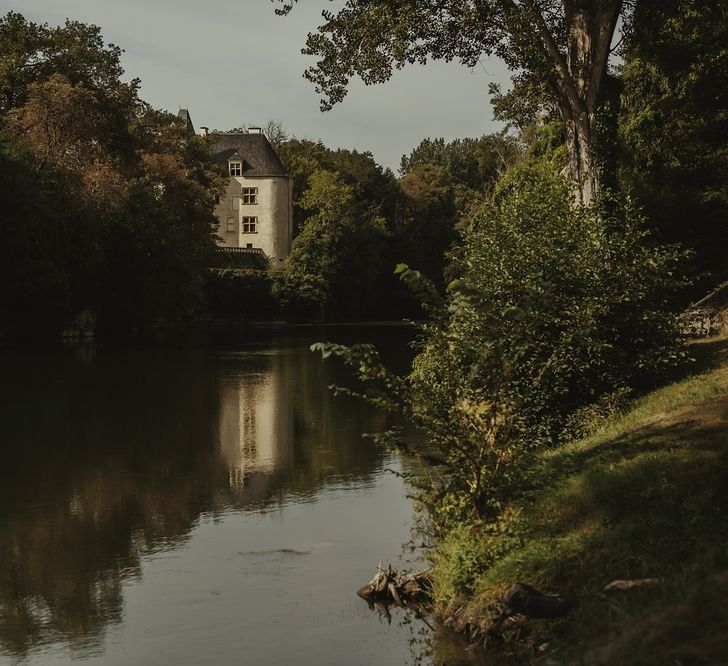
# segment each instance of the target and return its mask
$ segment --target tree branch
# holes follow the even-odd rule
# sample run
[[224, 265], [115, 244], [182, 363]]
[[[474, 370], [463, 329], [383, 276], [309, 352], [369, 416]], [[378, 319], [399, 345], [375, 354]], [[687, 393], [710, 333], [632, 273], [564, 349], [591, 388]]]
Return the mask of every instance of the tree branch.
[[[581, 98], [570, 74], [566, 60], [557, 45], [535, 0], [523, 0], [536, 24], [541, 38], [549, 55], [552, 60], [556, 71], [558, 84], [569, 101], [575, 112], [580, 112], [585, 110], [584, 102]], [[512, 0], [505, 0], [515, 6]]]
[[613, 1], [598, 13], [598, 29], [597, 40], [594, 50], [591, 74], [586, 94], [586, 105], [588, 113], [592, 113], [596, 105], [602, 79], [606, 70], [613, 35], [616, 28], [617, 20], [623, 4], [623, 0], [611, 0]]

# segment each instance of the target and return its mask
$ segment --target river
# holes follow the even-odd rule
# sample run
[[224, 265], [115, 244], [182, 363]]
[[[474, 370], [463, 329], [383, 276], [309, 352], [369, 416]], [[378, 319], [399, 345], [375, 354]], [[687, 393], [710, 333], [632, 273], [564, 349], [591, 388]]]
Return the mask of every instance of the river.
[[89, 346], [0, 352], [0, 664], [231, 664], [360, 665], [433, 663], [429, 625], [398, 610], [389, 618], [369, 609], [353, 592], [371, 578], [380, 559], [410, 569], [417, 565], [404, 545], [409, 539], [413, 508], [404, 481], [395, 474], [408, 464], [360, 435], [385, 427], [386, 417], [354, 399], [333, 396], [328, 385], [349, 380], [344, 369], [309, 351], [310, 343], [325, 337], [352, 343], [360, 337], [376, 341], [396, 363], [404, 364], [408, 331], [392, 328], [237, 334], [213, 341], [124, 349]]

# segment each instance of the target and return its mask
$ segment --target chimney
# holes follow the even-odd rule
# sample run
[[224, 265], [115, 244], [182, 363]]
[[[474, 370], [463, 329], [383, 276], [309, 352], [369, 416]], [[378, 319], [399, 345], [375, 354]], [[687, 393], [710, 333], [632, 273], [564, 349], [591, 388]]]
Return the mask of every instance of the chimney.
[[259, 127], [249, 127], [248, 130], [248, 134], [261, 134], [263, 130]]
[[200, 130], [200, 135], [202, 138], [206, 138], [208, 135], [209, 128], [207, 127], [201, 127]]

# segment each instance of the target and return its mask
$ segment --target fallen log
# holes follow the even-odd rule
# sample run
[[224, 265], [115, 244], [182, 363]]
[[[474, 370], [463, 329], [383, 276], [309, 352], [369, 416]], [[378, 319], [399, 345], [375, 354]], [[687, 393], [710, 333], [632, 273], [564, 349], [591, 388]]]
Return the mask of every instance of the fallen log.
[[621, 592], [641, 588], [650, 588], [660, 585], [663, 581], [659, 578], [644, 578], [640, 579], [635, 579], [615, 580], [606, 585], [604, 589], [605, 592]]

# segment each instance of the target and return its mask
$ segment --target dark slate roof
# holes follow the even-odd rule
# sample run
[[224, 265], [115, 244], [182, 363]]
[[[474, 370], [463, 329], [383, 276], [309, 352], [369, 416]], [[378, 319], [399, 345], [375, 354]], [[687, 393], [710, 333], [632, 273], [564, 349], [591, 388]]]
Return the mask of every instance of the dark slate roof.
[[180, 120], [185, 124], [188, 132], [195, 135], [195, 130], [189, 113], [187, 109], [180, 109], [177, 115]]
[[268, 141], [264, 134], [230, 133], [210, 133], [209, 136], [213, 158], [218, 163], [227, 163], [230, 157], [239, 154], [243, 159], [243, 176], [287, 176], [285, 169], [270, 143]]

